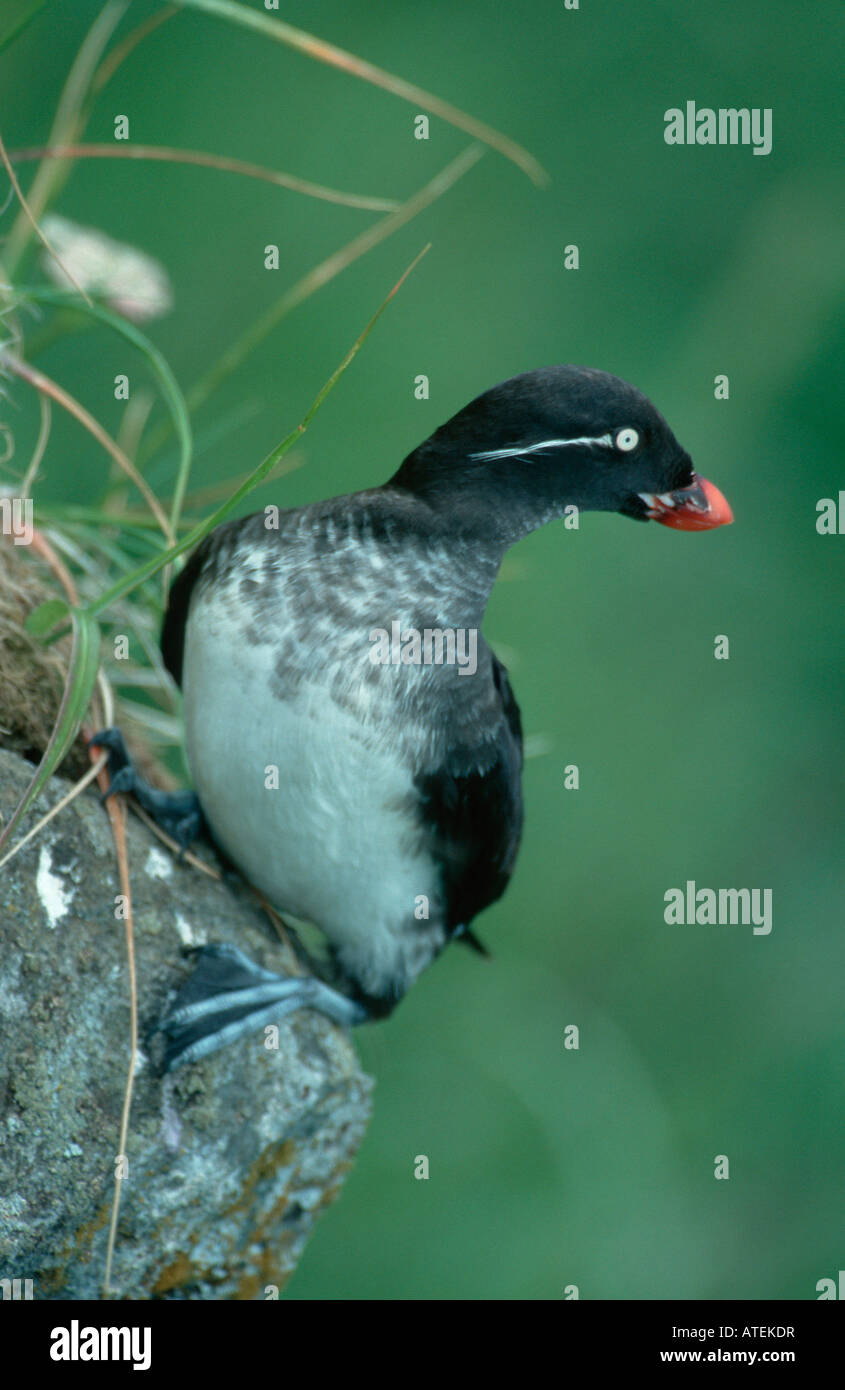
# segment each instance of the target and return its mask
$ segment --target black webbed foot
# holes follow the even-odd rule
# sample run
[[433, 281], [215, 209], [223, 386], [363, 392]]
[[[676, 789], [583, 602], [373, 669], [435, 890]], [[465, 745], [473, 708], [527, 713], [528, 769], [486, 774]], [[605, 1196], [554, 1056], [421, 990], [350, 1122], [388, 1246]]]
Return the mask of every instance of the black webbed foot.
[[196, 964], [194, 972], [181, 987], [168, 1011], [149, 1033], [146, 1043], [155, 1045], [156, 1034], [162, 1034], [166, 1042], [158, 1068], [162, 1073], [210, 1054], [226, 1044], [272, 1024], [300, 1008], [314, 1008], [345, 1028], [368, 1020], [368, 1009], [314, 977], [281, 977], [259, 966], [235, 946], [222, 943], [195, 948]]
[[192, 791], [166, 792], [154, 787], [137, 772], [119, 728], [108, 728], [94, 735], [89, 741], [89, 746], [107, 750], [110, 787], [103, 797], [103, 802], [114, 793], [130, 792], [166, 834], [178, 842], [182, 853], [201, 834], [205, 825], [203, 814], [196, 794]]

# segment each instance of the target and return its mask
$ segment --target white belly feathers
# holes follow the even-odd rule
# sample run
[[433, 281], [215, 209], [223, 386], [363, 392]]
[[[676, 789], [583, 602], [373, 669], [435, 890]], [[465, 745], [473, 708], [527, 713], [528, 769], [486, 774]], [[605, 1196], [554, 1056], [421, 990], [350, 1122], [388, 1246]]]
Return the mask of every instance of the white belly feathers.
[[[277, 907], [318, 925], [337, 949], [341, 964], [353, 968], [368, 990], [377, 994], [387, 980], [406, 977], [407, 984], [429, 963], [446, 938], [439, 920], [438, 882], [432, 861], [423, 849], [413, 811], [413, 785], [410, 769], [383, 733], [334, 701], [321, 671], [298, 681], [287, 698], [280, 698], [273, 670], [279, 649], [271, 642], [246, 642], [234, 609], [211, 590], [196, 597], [187, 628], [184, 675], [186, 742], [196, 792], [217, 840], [250, 881]], [[414, 912], [422, 897], [428, 900], [430, 917], [422, 921]]]

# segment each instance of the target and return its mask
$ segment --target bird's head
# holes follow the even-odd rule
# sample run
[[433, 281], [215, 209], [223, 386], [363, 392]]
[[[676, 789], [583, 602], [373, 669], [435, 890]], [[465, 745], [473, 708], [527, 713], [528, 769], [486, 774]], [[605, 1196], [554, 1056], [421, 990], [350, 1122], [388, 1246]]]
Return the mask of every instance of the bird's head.
[[614, 511], [640, 521], [654, 520], [680, 530], [708, 530], [734, 520], [728, 502], [714, 485], [696, 474], [691, 460], [661, 415], [644, 395], [628, 383], [603, 371], [573, 366], [555, 366], [520, 374], [486, 391], [451, 418], [405, 460], [390, 484], [408, 489], [454, 517], [462, 526], [494, 527], [505, 543], [576, 506], [581, 510]]

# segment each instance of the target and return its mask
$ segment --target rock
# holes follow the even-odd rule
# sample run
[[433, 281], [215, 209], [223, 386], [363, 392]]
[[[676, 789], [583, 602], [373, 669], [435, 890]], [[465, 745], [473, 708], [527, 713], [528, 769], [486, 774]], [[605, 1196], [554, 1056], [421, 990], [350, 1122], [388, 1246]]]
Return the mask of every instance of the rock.
[[[306, 1009], [279, 1023], [278, 1050], [267, 1050], [262, 1032], [160, 1079], [143, 1052], [143, 1035], [190, 969], [181, 947], [220, 940], [234, 941], [263, 965], [283, 973], [301, 971], [292, 952], [275, 939], [266, 917], [245, 887], [218, 881], [174, 860], [130, 813], [127, 834], [134, 914], [140, 1057], [135, 1079], [112, 1279], [112, 1291], [123, 1298], [246, 1299], [268, 1298], [291, 1276], [319, 1214], [337, 1194], [365, 1132], [372, 1082], [362, 1074], [350, 1039], [323, 1017]], [[0, 873], [0, 1278], [32, 1279], [34, 1299], [101, 1298], [129, 1051], [129, 985], [124, 921], [114, 915], [120, 886], [109, 820], [96, 795], [85, 793], [64, 810]], [[13, 753], [0, 752], [0, 813], [7, 819], [31, 776], [32, 767]], [[26, 819], [27, 826], [68, 789], [54, 777]]]

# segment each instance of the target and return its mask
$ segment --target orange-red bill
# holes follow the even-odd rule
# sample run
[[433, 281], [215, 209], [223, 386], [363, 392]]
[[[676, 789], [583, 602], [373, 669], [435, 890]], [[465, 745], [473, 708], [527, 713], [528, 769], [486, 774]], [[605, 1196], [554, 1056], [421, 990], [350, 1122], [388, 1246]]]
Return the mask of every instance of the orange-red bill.
[[705, 530], [732, 523], [733, 519], [732, 509], [721, 491], [707, 479], [696, 476], [690, 487], [667, 494], [649, 495], [650, 517], [661, 524], [676, 529], [691, 531]]

